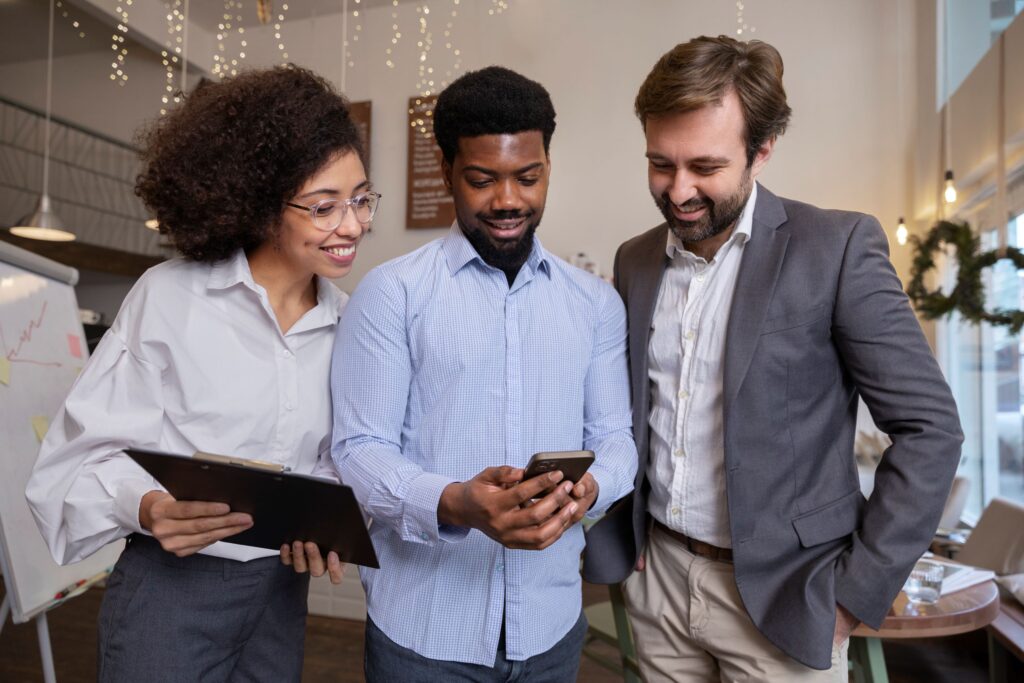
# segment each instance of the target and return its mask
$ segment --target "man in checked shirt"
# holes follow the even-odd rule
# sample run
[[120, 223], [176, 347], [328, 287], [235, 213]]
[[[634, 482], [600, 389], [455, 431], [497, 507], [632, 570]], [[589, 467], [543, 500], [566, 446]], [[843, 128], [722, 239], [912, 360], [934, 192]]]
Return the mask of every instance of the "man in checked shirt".
[[[443, 155], [443, 171], [458, 217], [446, 236], [371, 271], [353, 294], [340, 325], [331, 369], [335, 424], [332, 456], [343, 478], [376, 522], [371, 530], [381, 569], [360, 569], [368, 604], [365, 666], [367, 681], [575, 681], [586, 623], [582, 615], [579, 559], [584, 543], [581, 517], [600, 514], [631, 489], [638, 460], [631, 430], [624, 305], [610, 285], [548, 253], [535, 236], [544, 208], [550, 170], [548, 147], [555, 125], [554, 109], [544, 87], [507, 69], [491, 67], [462, 76], [440, 95], [434, 113], [434, 132]], [[524, 467], [534, 452], [592, 449], [597, 460], [574, 487], [557, 472], [523, 481]]]

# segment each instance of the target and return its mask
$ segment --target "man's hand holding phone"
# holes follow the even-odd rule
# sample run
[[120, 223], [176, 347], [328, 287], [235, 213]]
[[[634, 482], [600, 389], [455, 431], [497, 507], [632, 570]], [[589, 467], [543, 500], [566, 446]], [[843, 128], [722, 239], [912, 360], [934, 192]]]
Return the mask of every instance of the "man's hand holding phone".
[[[582, 514], [579, 503], [573, 499], [574, 484], [563, 480], [561, 471], [554, 471], [529, 479], [524, 479], [525, 470], [507, 466], [487, 468], [468, 481], [449, 484], [443, 491], [438, 507], [438, 519], [441, 523], [478, 529], [508, 548], [541, 550], [556, 542], [563, 532], [577, 521], [577, 513]], [[528, 507], [523, 504], [535, 499], [534, 503]]]
[[578, 503], [578, 508], [574, 516], [574, 523], [580, 521], [593, 505], [597, 498], [599, 493], [599, 486], [593, 475], [588, 472], [577, 482], [570, 493], [570, 497]]

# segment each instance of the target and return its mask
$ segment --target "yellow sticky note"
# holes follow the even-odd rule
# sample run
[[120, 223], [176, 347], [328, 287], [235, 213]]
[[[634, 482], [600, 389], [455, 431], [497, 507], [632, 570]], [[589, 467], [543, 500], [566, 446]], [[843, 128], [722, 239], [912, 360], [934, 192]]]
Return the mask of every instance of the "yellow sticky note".
[[10, 377], [10, 362], [6, 357], [0, 356], [0, 384], [9, 385]]
[[33, 429], [40, 443], [42, 442], [49, 428], [49, 422], [47, 417], [43, 416], [34, 416], [31, 420]]

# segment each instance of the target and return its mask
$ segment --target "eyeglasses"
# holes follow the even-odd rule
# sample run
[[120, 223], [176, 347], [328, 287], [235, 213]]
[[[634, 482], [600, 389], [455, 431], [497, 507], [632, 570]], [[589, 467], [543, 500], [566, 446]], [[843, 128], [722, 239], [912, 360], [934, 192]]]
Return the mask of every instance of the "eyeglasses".
[[286, 206], [307, 210], [310, 214], [314, 226], [321, 231], [328, 232], [336, 230], [341, 224], [350, 206], [357, 220], [364, 225], [371, 222], [380, 204], [381, 194], [376, 192], [367, 192], [344, 200], [331, 198], [322, 200], [310, 206], [306, 206], [290, 202], [285, 202]]

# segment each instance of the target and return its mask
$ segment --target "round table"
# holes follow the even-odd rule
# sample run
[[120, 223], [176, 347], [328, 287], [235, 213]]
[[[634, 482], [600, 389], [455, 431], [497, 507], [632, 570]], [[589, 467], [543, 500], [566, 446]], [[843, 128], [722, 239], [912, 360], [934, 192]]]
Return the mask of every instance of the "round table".
[[880, 629], [876, 631], [862, 624], [854, 630], [850, 643], [849, 656], [857, 683], [888, 683], [880, 638], [923, 638], [947, 636], [969, 632], [984, 627], [993, 621], [999, 615], [999, 591], [994, 581], [990, 580], [942, 597], [933, 605], [911, 603], [901, 590], [894, 602]]

